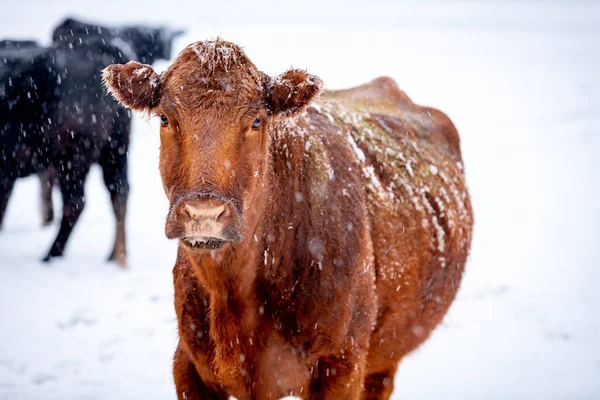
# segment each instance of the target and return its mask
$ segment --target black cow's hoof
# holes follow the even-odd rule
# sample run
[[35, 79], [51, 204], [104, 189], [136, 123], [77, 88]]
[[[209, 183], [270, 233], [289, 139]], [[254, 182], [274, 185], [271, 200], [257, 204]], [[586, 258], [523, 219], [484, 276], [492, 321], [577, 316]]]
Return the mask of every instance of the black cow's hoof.
[[42, 259], [42, 262], [49, 263], [51, 261], [52, 257], [51, 255], [48, 255]]
[[44, 262], [50, 262], [53, 258], [62, 257], [64, 250], [59, 247], [52, 246], [46, 256], [41, 260]]

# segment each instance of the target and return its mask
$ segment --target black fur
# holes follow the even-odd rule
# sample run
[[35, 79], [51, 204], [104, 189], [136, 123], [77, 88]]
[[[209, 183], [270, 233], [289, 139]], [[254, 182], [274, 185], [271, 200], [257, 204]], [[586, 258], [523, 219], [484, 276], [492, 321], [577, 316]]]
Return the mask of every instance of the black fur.
[[[131, 122], [131, 114], [105, 93], [101, 78], [101, 70], [111, 63], [125, 63], [135, 58], [147, 62], [170, 57], [172, 39], [160, 34], [162, 28], [128, 27], [122, 29], [102, 27], [68, 19], [56, 28], [54, 35], [55, 43], [50, 47], [42, 47], [31, 41], [0, 40], [0, 227], [16, 179], [37, 173], [50, 179], [42, 184], [52, 186], [56, 175], [63, 199], [63, 213], [59, 232], [44, 261], [62, 255], [71, 232], [85, 205], [84, 184], [91, 165], [96, 162], [101, 166], [117, 220], [117, 224], [124, 222], [129, 186], [127, 175], [127, 159]], [[115, 255], [116, 244], [111, 257]]]

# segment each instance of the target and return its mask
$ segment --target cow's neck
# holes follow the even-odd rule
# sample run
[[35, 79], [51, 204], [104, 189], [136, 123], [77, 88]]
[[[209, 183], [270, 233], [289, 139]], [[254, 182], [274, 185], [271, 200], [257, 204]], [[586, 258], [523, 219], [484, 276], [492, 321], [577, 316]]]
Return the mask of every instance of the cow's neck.
[[188, 255], [196, 276], [203, 288], [209, 295], [209, 335], [214, 345], [214, 362], [215, 370], [222, 384], [231, 389], [244, 390], [248, 386], [246, 381], [250, 379], [248, 361], [253, 359], [256, 327], [257, 306], [254, 285], [255, 275], [250, 261], [251, 255], [247, 248], [237, 247], [233, 249], [225, 249], [212, 255], [198, 256]]
[[212, 254], [188, 253], [199, 281], [210, 296], [210, 335], [214, 342], [216, 364], [221, 366], [222, 374], [251, 379], [244, 360], [251, 360], [259, 341], [257, 325], [268, 317], [269, 309], [278, 307], [280, 303], [285, 302], [284, 296], [291, 293], [290, 288], [296, 280], [288, 269], [278, 268], [286, 253], [292, 253], [294, 238], [293, 223], [298, 224], [298, 219], [293, 213], [298, 186], [295, 172], [302, 157], [290, 157], [290, 152], [296, 147], [303, 149], [303, 143], [290, 143], [285, 152], [280, 147], [271, 149], [269, 158], [264, 166], [262, 179], [257, 185], [258, 190], [250, 191], [256, 194], [246, 205], [245, 216], [246, 231], [242, 242]]
[[265, 262], [265, 249], [269, 247], [267, 241], [274, 240], [271, 214], [273, 210], [268, 209], [266, 200], [270, 197], [267, 192], [270, 185], [265, 184], [253, 203], [249, 205], [250, 212], [246, 213], [245, 225], [247, 229], [242, 242], [228, 247], [219, 252], [207, 253], [188, 253], [188, 257], [201, 284], [210, 297], [210, 335], [215, 345], [215, 363], [222, 379], [236, 381], [251, 379], [248, 367], [259, 341], [257, 325], [264, 312], [263, 301], [257, 294], [258, 276], [263, 274], [262, 268]]

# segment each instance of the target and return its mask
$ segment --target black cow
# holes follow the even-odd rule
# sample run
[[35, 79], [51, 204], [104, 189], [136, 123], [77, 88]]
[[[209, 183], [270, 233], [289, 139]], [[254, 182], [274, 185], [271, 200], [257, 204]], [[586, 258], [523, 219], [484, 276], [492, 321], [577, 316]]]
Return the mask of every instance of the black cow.
[[72, 18], [68, 18], [55, 28], [53, 35], [53, 43], [65, 43], [73, 45], [101, 38], [105, 41], [121, 48], [126, 58], [147, 64], [151, 64], [160, 59], [168, 60], [171, 56], [173, 39], [182, 34], [184, 30], [172, 30], [166, 27], [129, 26], [117, 27], [108, 27], [79, 21]]
[[[126, 253], [124, 221], [129, 187], [127, 177], [127, 157], [131, 119], [130, 114], [104, 94], [99, 73], [109, 63], [129, 61], [133, 58], [143, 60], [130, 50], [135, 48], [149, 62], [159, 58], [169, 58], [173, 36], [159, 35], [160, 29], [140, 28], [140, 35], [147, 38], [146, 43], [133, 33], [135, 28], [127, 28], [131, 33], [128, 37], [137, 37], [136, 42], [117, 36], [114, 29], [85, 24], [68, 19], [56, 29], [63, 32], [67, 27], [88, 26], [89, 35], [80, 40], [76, 30], [68, 29], [69, 36], [58, 34], [58, 42], [47, 48], [41, 48], [33, 43], [16, 46], [12, 40], [0, 51], [0, 83], [0, 89], [6, 92], [0, 98], [0, 123], [2, 135], [0, 141], [0, 222], [15, 180], [33, 173], [39, 173], [44, 177], [43, 188], [44, 203], [51, 206], [50, 195], [56, 174], [63, 200], [63, 214], [59, 233], [44, 261], [62, 255], [69, 236], [85, 205], [83, 189], [91, 164], [97, 162], [103, 170], [105, 184], [109, 190], [117, 222], [115, 242], [110, 258], [125, 266]], [[168, 37], [168, 42], [158, 45], [152, 41], [161, 41]]]
[[[124, 205], [127, 194], [126, 155], [118, 155], [126, 152], [127, 142], [122, 132], [114, 129], [121, 116], [115, 113], [125, 114], [115, 103], [100, 95], [102, 86], [97, 73], [108, 63], [118, 60], [126, 61], [117, 47], [98, 42], [82, 44], [74, 49], [57, 46], [49, 48], [32, 47], [28, 48], [5, 48], [0, 53], [1, 59], [6, 60], [0, 71], [2, 93], [0, 103], [0, 157], [2, 161], [0, 172], [1, 212], [3, 216], [15, 179], [35, 173], [40, 173], [50, 166], [56, 169], [63, 199], [63, 217], [58, 235], [45, 260], [61, 255], [68, 238], [84, 206], [83, 186], [91, 163], [98, 162], [104, 168], [106, 185], [117, 189], [112, 191], [122, 192], [119, 210], [124, 215]], [[125, 263], [124, 237], [115, 240], [115, 248], [122, 251], [122, 259], [117, 260]], [[112, 144], [113, 138], [119, 148]]]
[[[48, 64], [47, 55], [47, 49], [42, 48], [37, 42], [30, 40], [0, 40], [0, 54], [3, 62], [0, 66], [0, 97], [17, 108], [8, 115], [2, 117], [0, 124], [0, 132], [7, 132], [15, 130], [12, 126], [15, 123], [28, 125], [25, 131], [37, 128], [42, 120], [43, 114], [29, 112], [36, 109], [35, 104], [40, 98], [49, 99], [49, 92], [44, 93], [38, 86], [44, 82], [49, 83], [45, 78], [45, 74], [29, 81], [37, 81], [36, 87], [30, 87], [29, 93], [34, 95], [34, 98], [21, 101], [18, 96], [11, 99], [6, 91], [7, 87], [18, 87], [23, 68], [31, 69], [32, 72], [44, 72], [41, 68], [28, 67], [28, 63], [37, 64]], [[44, 169], [45, 163], [35, 160], [28, 169], [23, 166], [17, 168], [9, 163], [14, 158], [8, 155], [6, 160], [1, 160], [6, 164], [0, 164], [6, 170], [19, 170], [21, 176], [28, 176], [33, 169], [37, 173], [40, 179], [42, 196], [41, 207], [43, 225], [48, 225], [53, 221], [54, 213], [51, 199], [52, 189], [57, 178], [55, 169], [51, 167]], [[32, 151], [40, 144], [34, 142], [40, 139], [41, 135], [13, 135], [3, 138], [4, 148], [15, 149], [18, 143], [21, 152], [30, 153], [38, 156], [42, 150]], [[12, 188], [11, 186], [5, 193], [0, 195], [0, 228], [2, 224], [3, 217]], [[21, 113], [28, 113], [31, 115], [19, 115], [19, 108]], [[17, 143], [8, 144], [11, 140]], [[9, 110], [5, 106], [1, 110]], [[15, 81], [14, 86], [12, 81], [13, 77]], [[7, 78], [10, 74], [11, 80]], [[5, 187], [0, 184], [0, 188]]]
[[47, 49], [41, 47], [32, 41], [21, 41], [5, 40], [0, 42], [0, 225], [1, 225], [8, 200], [16, 178], [43, 171], [49, 162], [49, 148], [44, 131], [44, 126], [50, 116], [50, 109], [55, 100], [54, 83], [48, 77], [52, 70], [51, 56]]
[[[151, 64], [160, 59], [166, 60], [171, 57], [173, 39], [182, 34], [184, 30], [172, 30], [166, 27], [129, 26], [119, 27], [110, 27], [84, 22], [71, 18], [67, 18], [55, 28], [52, 37], [54, 45], [78, 46], [83, 43], [89, 43], [102, 39], [103, 43], [109, 43], [118, 47], [126, 59]], [[49, 225], [53, 220], [54, 214], [51, 196], [53, 187], [57, 180], [57, 172], [51, 167], [40, 173], [42, 214], [43, 225]], [[129, 116], [121, 117], [123, 126], [120, 130], [128, 135], [131, 123]]]

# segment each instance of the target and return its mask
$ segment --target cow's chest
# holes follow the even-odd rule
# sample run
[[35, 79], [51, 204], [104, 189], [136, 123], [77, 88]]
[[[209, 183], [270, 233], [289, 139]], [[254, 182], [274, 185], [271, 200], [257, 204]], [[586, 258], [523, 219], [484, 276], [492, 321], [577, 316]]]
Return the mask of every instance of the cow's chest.
[[188, 347], [194, 351], [193, 358], [200, 377], [204, 382], [221, 387], [239, 400], [252, 399], [277, 399], [291, 395], [301, 396], [308, 393], [311, 374], [311, 368], [305, 350], [288, 339], [270, 323], [256, 325], [256, 331], [262, 333], [252, 336], [240, 330], [236, 332], [232, 331], [232, 339], [214, 335], [209, 326], [199, 342], [198, 334], [188, 336], [183, 340], [192, 342]]

